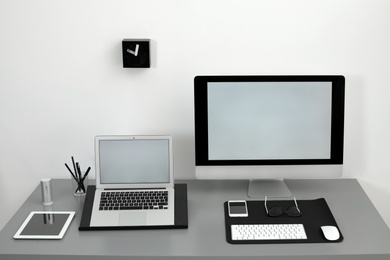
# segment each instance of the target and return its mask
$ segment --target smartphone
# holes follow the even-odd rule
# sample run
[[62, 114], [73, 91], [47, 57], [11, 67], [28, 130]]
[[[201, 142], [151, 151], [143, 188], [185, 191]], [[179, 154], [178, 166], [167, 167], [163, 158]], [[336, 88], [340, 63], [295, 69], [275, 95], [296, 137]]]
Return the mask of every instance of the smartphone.
[[228, 209], [229, 217], [248, 217], [248, 215], [247, 204], [245, 200], [229, 200], [228, 203]]

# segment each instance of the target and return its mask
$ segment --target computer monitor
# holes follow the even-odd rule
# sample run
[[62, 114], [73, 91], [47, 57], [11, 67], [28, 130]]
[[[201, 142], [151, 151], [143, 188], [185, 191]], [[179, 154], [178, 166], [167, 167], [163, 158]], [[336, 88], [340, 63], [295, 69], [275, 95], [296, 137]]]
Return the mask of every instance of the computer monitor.
[[292, 195], [282, 179], [313, 178], [333, 178], [342, 176], [344, 132], [344, 116], [345, 80], [343, 76], [319, 75], [286, 75], [284, 76], [196, 76], [194, 80], [195, 146], [195, 176], [200, 179], [241, 179], [250, 180], [248, 193], [250, 197], [288, 197]]

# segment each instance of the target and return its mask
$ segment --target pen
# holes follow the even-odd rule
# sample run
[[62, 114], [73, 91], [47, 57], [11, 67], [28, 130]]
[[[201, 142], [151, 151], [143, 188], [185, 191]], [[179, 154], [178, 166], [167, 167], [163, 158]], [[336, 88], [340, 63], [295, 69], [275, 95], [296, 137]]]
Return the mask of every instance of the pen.
[[81, 187], [84, 192], [86, 192], [86, 187], [85, 189], [84, 181], [86, 178], [91, 168], [92, 167], [88, 167], [87, 171], [85, 173], [80, 182], [81, 183]]
[[82, 183], [84, 181], [88, 174], [91, 168], [92, 167], [88, 167], [88, 168], [82, 179]]
[[65, 165], [70, 173], [71, 173], [72, 176], [77, 182], [77, 178], [76, 177], [67, 164], [65, 162]]
[[81, 173], [80, 166], [78, 162], [76, 162], [77, 172], [77, 174], [78, 176], [80, 182], [82, 178], [81, 177]]
[[85, 194], [85, 187], [82, 180], [82, 176], [80, 166], [78, 162], [76, 162], [77, 175], [78, 179], [78, 184], [79, 188], [77, 189], [81, 189]]
[[77, 178], [77, 170], [75, 162], [73, 156], [71, 156], [71, 158], [73, 165], [75, 175]]

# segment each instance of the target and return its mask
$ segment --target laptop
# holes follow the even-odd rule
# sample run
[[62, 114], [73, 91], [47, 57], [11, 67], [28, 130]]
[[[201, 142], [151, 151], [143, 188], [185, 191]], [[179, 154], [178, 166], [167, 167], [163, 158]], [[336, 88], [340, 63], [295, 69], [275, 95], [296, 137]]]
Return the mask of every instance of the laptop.
[[90, 222], [90, 227], [106, 227], [157, 226], [174, 225], [174, 190], [172, 140], [172, 136], [95, 136], [96, 188]]

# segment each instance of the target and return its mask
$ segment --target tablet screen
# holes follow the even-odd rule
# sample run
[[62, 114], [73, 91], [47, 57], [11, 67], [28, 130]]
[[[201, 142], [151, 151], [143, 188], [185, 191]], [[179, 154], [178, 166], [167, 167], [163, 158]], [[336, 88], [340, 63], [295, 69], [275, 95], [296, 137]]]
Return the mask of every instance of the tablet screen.
[[61, 239], [69, 225], [74, 215], [74, 212], [31, 212], [17, 232], [13, 238], [20, 239]]

